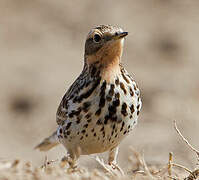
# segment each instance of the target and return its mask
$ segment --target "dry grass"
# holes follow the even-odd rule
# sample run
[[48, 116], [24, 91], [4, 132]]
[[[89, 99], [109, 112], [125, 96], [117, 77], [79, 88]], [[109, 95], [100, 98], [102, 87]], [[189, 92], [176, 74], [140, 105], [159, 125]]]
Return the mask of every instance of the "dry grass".
[[[162, 167], [158, 166], [148, 166], [146, 162], [145, 163], [144, 152], [140, 153], [136, 151], [131, 147], [130, 149], [132, 154], [129, 158], [129, 169], [125, 172], [119, 167], [113, 170], [111, 167], [104, 163], [104, 161], [98, 157], [96, 157], [96, 161], [103, 167], [102, 171], [97, 169], [90, 171], [82, 167], [74, 169], [70, 169], [66, 164], [65, 166], [57, 160], [48, 160], [46, 155], [43, 165], [40, 167], [33, 167], [30, 162], [22, 162], [19, 160], [15, 160], [11, 162], [5, 161], [0, 162], [0, 180], [19, 179], [28, 179], [26, 180], [32, 179], [36, 180], [53, 179], [59, 180], [60, 179], [72, 179], [76, 180], [81, 179], [83, 180], [88, 179], [102, 179], [106, 180], [117, 179], [122, 179], [126, 180], [131, 179], [139, 180], [143, 179], [150, 180], [164, 179], [183, 180], [195, 180], [199, 178], [199, 170], [197, 166], [194, 170], [190, 170], [184, 166], [173, 162], [173, 154], [169, 152], [168, 164]], [[186, 144], [192, 151], [196, 153], [198, 162], [198, 157], [199, 151], [191, 145], [185, 137], [181, 133], [177, 126], [176, 121], [174, 121], [174, 127], [177, 133]]]

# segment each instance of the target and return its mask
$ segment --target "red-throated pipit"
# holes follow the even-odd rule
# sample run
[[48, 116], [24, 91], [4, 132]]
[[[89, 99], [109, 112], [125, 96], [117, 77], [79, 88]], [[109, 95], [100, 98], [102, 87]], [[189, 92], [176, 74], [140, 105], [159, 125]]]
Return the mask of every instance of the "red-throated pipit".
[[112, 164], [116, 163], [119, 144], [132, 130], [135, 125], [136, 125], [141, 106], [140, 92], [133, 78], [124, 68], [120, 63], [122, 54], [124, 38], [128, 33], [123, 31], [121, 28], [108, 25], [101, 25], [94, 28], [89, 32], [85, 44], [84, 67], [80, 75], [71, 86], [62, 99], [57, 111], [56, 118], [58, 126], [57, 131], [47, 138], [36, 147], [42, 151], [48, 150], [60, 143], [67, 149], [69, 157], [74, 161], [78, 159], [79, 155], [85, 155], [109, 151], [108, 163]]

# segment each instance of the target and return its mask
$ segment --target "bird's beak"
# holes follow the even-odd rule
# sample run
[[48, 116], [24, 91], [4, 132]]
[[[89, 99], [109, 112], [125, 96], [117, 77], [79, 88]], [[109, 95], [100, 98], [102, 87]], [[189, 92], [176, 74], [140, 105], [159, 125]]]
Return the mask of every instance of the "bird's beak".
[[123, 38], [128, 35], [128, 32], [120, 32], [116, 33], [113, 37], [114, 40], [117, 40]]

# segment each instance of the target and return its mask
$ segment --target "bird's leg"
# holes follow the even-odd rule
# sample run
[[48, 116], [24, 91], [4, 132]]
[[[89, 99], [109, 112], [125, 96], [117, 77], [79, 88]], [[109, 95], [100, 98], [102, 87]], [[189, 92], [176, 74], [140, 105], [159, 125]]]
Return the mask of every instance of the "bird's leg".
[[71, 153], [68, 153], [66, 157], [65, 155], [61, 160], [61, 167], [63, 167], [67, 165], [68, 164], [70, 169], [71, 169], [75, 170], [77, 167], [77, 161], [78, 157], [75, 155]]
[[117, 147], [113, 148], [109, 151], [108, 163], [113, 169], [117, 169], [121, 174], [124, 174], [123, 170], [117, 165], [117, 158], [119, 149], [118, 145]]
[[117, 159], [119, 147], [118, 146], [114, 148], [109, 151], [108, 164], [112, 166], [112, 165], [116, 165], [117, 163]]
[[68, 150], [67, 156], [64, 156], [61, 161], [61, 167], [63, 167], [67, 165], [67, 164], [69, 165], [69, 169], [74, 170], [78, 169], [77, 168], [77, 161], [81, 154], [81, 150], [78, 146], [77, 149], [76, 147], [74, 151], [74, 149], [72, 150]]

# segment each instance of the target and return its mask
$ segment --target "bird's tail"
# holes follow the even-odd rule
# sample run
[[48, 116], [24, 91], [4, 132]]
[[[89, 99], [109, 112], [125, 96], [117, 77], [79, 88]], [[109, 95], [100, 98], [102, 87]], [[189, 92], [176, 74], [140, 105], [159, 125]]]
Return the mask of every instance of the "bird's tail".
[[55, 131], [52, 135], [46, 138], [39, 144], [35, 147], [35, 149], [39, 149], [41, 151], [47, 151], [59, 144], [58, 138], [57, 136], [57, 132]]

